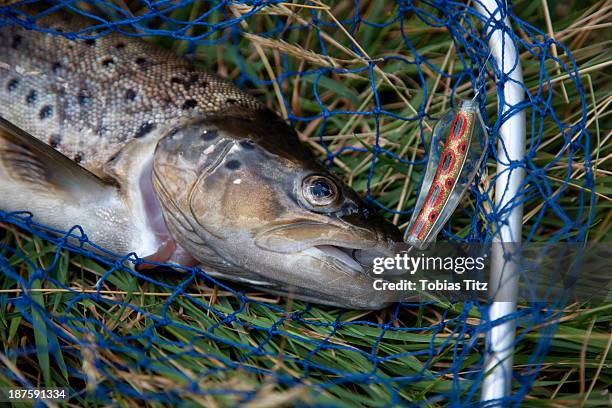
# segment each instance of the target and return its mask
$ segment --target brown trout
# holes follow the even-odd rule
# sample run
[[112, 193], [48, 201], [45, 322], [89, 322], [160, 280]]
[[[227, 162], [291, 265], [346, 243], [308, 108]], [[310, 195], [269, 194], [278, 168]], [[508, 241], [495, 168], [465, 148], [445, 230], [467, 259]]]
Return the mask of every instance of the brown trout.
[[[0, 16], [0, 95], [0, 209], [7, 211], [29, 210], [39, 222], [64, 231], [79, 223], [93, 242], [120, 254], [134, 252], [150, 261], [200, 267], [212, 275], [243, 282], [273, 293], [288, 294], [308, 301], [351, 308], [379, 308], [391, 301], [390, 295], [372, 290], [371, 266], [357, 261], [393, 252], [394, 245], [402, 239], [398, 229], [371, 210], [354, 191], [320, 165], [309, 150], [300, 143], [294, 130], [254, 98], [226, 80], [200, 70], [167, 50], [114, 32], [95, 40], [73, 40], [28, 30], [11, 23], [11, 18]], [[91, 25], [92, 21], [60, 12], [40, 19], [36, 24], [63, 32], [75, 32]]]

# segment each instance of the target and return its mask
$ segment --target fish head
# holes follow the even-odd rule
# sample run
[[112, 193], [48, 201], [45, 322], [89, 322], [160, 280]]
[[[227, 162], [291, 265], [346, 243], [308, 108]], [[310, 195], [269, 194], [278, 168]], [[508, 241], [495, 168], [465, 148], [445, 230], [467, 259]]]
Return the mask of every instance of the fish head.
[[175, 241], [204, 267], [222, 271], [227, 278], [245, 277], [244, 281], [255, 283], [272, 292], [285, 293], [291, 292], [298, 298], [346, 307], [376, 309], [392, 301], [389, 295], [374, 291], [370, 265], [360, 260], [393, 254], [395, 245], [402, 240], [399, 230], [379, 215], [360, 198], [357, 193], [318, 163], [310, 151], [299, 142], [294, 130], [275, 115], [264, 111], [246, 115], [241, 114], [209, 116], [175, 128], [159, 141], [153, 159], [153, 187], [162, 206], [165, 222]]

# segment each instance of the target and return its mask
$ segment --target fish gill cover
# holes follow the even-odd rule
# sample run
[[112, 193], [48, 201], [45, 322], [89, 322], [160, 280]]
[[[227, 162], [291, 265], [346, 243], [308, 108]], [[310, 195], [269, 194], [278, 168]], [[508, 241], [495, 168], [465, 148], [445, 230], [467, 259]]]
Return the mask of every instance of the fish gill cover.
[[[37, 19], [48, 12], [26, 16], [20, 9], [21, 2], [0, 8], [0, 24], [16, 24], [73, 39], [96, 39], [114, 30], [161, 44], [235, 81], [295, 125], [302, 139], [403, 230], [410, 218], [426, 163], [427, 135], [435, 121], [461, 98], [472, 98], [477, 89], [480, 109], [490, 134], [488, 155], [460, 210], [450, 219], [439, 240], [490, 243], [502, 216], [519, 203], [525, 204], [524, 240], [553, 241], [584, 241], [594, 213], [594, 184], [585, 94], [571, 50], [524, 20], [533, 9], [517, 10], [498, 4], [516, 30], [508, 33], [518, 47], [526, 74], [526, 99], [500, 116], [496, 96], [506, 81], [491, 62], [485, 29], [488, 18], [476, 12], [473, 2], [355, 1], [351, 2], [215, 1], [61, 1], [46, 3], [49, 8], [64, 8], [93, 18], [91, 27], [79, 32], [58, 32], [37, 27]], [[380, 312], [341, 310], [277, 298], [215, 280], [196, 267], [185, 273], [138, 273], [124, 266], [123, 260], [136, 257], [95, 254], [85, 232], [78, 227], [61, 235], [38, 223], [29, 213], [0, 213], [7, 232], [0, 244], [2, 339], [1, 386], [69, 387], [75, 404], [114, 402], [121, 406], [136, 404], [232, 405], [250, 403], [271, 407], [279, 404], [392, 406], [397, 405], [477, 405], [484, 374], [484, 334], [502, 321], [488, 321], [486, 303], [397, 303]], [[514, 373], [513, 394], [504, 403], [519, 404], [534, 384], [553, 335], [560, 305], [553, 299], [547, 304], [526, 305], [506, 319], [515, 319], [519, 329], [515, 345], [530, 344]], [[492, 198], [499, 126], [519, 110], [527, 111], [527, 154], [525, 160], [509, 163], [511, 169], [524, 169], [527, 175], [518, 195], [504, 208], [496, 208]], [[78, 237], [78, 243], [67, 242], [67, 234]]]

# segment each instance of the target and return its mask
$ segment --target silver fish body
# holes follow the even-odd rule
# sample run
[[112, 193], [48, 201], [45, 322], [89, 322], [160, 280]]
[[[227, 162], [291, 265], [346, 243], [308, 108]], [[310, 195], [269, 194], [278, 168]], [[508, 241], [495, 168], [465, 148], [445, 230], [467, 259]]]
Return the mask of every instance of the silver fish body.
[[[193, 265], [198, 264], [211, 273], [306, 300], [354, 308], [378, 308], [394, 299], [374, 291], [367, 266], [356, 261], [350, 251], [371, 251], [376, 254], [389, 254], [401, 237], [397, 229], [373, 213], [353, 191], [319, 165], [308, 150], [300, 144], [294, 131], [254, 98], [223, 79], [199, 70], [169, 51], [113, 32], [96, 40], [73, 40], [20, 28], [4, 19], [0, 28], [0, 117], [8, 123], [0, 133], [0, 210], [30, 210], [45, 224], [63, 230], [80, 223], [93, 241], [119, 253], [134, 252], [152, 261]], [[89, 26], [91, 22], [63, 13], [52, 14], [37, 24], [71, 33]]]

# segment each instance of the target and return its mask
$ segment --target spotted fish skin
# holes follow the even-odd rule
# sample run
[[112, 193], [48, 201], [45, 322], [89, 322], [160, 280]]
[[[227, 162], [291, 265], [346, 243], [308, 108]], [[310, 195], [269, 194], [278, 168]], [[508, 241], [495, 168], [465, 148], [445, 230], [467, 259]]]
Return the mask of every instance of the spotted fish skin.
[[[61, 36], [45, 34], [13, 25], [0, 26], [0, 115], [99, 176], [104, 176], [104, 165], [110, 160], [131, 140], [143, 137], [164, 125], [179, 122], [186, 118], [228, 109], [259, 110], [264, 107], [257, 100], [228, 81], [197, 69], [170, 51], [151, 44], [115, 33], [93, 40], [70, 40]], [[90, 26], [92, 21], [65, 13], [54, 13], [38, 21], [38, 26], [64, 32], [75, 32]], [[8, 23], [7, 17], [0, 17], [0, 24]]]

